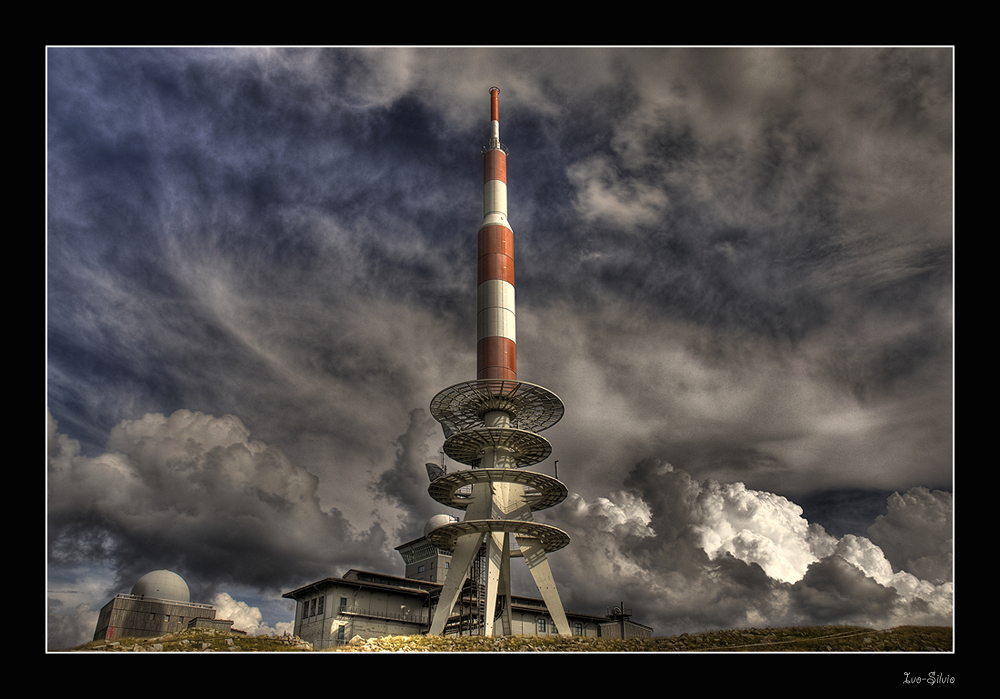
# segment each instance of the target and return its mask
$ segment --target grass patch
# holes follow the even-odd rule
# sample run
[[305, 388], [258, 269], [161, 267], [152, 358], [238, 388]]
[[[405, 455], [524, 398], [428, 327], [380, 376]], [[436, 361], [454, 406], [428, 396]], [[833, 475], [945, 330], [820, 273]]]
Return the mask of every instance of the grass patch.
[[902, 651], [925, 652], [929, 651], [948, 652], [952, 650], [952, 628], [905, 626], [884, 630], [877, 630], [855, 626], [815, 626], [715, 631], [675, 636], [620, 640], [607, 638], [514, 636], [510, 637], [460, 637], [394, 636], [356, 641], [338, 648], [333, 652], [598, 652], [611, 653], [634, 652], [898, 652]]
[[[641, 639], [624, 639], [547, 636], [476, 637], [392, 636], [355, 641], [325, 652], [592, 652], [615, 653], [688, 652], [950, 652], [953, 648], [952, 627], [922, 626], [902, 626], [882, 631], [858, 626], [808, 626], [802, 627], [737, 629]], [[221, 632], [208, 629], [194, 629], [154, 638], [124, 638], [113, 641], [93, 641], [70, 650], [86, 652], [293, 652], [312, 651], [311, 647], [294, 636], [251, 636], [237, 632]]]

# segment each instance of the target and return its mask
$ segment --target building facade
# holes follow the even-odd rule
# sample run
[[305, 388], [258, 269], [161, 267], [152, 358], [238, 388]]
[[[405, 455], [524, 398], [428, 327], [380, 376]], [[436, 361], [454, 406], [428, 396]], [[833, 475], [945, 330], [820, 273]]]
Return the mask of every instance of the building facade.
[[[397, 547], [404, 561], [406, 577], [399, 577], [352, 569], [340, 577], [331, 577], [308, 584], [281, 595], [296, 602], [294, 633], [317, 649], [331, 648], [346, 643], [356, 636], [366, 639], [392, 635], [418, 635], [427, 633], [438, 603], [446, 573], [450, 568], [450, 555], [432, 545], [425, 536]], [[556, 624], [543, 599], [516, 595], [511, 595], [511, 634], [534, 636], [558, 635]], [[446, 635], [480, 635], [482, 630], [475, 625], [475, 612], [481, 594], [470, 577], [466, 582], [445, 626]], [[572, 636], [600, 637], [602, 626], [610, 622], [607, 617], [565, 611]], [[495, 620], [493, 630], [498, 631], [500, 620]], [[614, 627], [612, 635], [618, 632], [619, 626]]]
[[[197, 624], [199, 619], [215, 621], [216, 609], [209, 605], [146, 598], [128, 594], [119, 594], [107, 603], [100, 611], [93, 640], [109, 640], [130, 637], [153, 637], [182, 631]], [[233, 622], [227, 621], [227, 626]]]
[[625, 639], [632, 638], [648, 638], [652, 636], [653, 628], [630, 620], [609, 620], [605, 619], [600, 624], [600, 637], [611, 638]]
[[356, 635], [367, 638], [395, 635], [411, 635], [423, 633], [428, 627], [431, 594], [439, 589], [441, 585], [354, 570], [350, 570], [341, 577], [326, 578], [284, 594], [283, 598], [296, 600], [294, 631], [296, 636], [311, 643], [316, 649], [330, 648], [348, 641]]

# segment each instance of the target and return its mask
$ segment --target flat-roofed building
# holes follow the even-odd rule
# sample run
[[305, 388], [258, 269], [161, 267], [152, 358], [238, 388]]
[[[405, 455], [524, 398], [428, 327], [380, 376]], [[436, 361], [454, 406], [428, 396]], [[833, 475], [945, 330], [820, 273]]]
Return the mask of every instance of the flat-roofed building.
[[130, 637], [154, 637], [181, 631], [194, 626], [210, 626], [214, 628], [229, 628], [233, 621], [216, 619], [216, 609], [210, 605], [191, 602], [189, 588], [181, 576], [165, 569], [146, 574], [134, 585], [130, 594], [118, 594], [100, 610], [93, 640], [106, 640]]
[[[357, 636], [363, 639], [394, 635], [420, 635], [428, 632], [451, 559], [450, 553], [437, 549], [424, 536], [396, 547], [405, 565], [405, 577], [351, 569], [341, 577], [330, 577], [310, 583], [281, 595], [296, 602], [294, 634], [319, 649], [335, 647]], [[559, 634], [543, 599], [519, 595], [511, 595], [511, 633], [517, 635], [543, 636]], [[478, 606], [481, 590], [468, 578], [445, 627], [446, 635], [480, 635], [482, 610]], [[567, 611], [566, 615], [572, 636], [601, 637], [602, 626], [611, 622], [608, 617]], [[495, 619], [495, 631], [501, 622]], [[619, 624], [612, 635], [618, 634]]]

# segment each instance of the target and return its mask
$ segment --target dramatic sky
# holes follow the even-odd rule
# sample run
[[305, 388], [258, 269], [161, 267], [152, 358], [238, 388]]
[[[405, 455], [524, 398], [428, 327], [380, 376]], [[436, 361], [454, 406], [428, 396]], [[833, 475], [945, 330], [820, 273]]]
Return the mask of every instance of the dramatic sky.
[[[500, 138], [508, 147], [509, 216], [515, 235], [519, 378], [551, 389], [566, 403], [564, 420], [546, 432], [554, 456], [535, 468], [563, 479], [571, 495], [538, 519], [565, 529], [573, 543], [550, 558], [567, 609], [600, 614], [622, 600], [658, 635], [744, 625], [952, 623], [953, 51], [949, 48], [662, 49], [658, 48], [288, 48], [50, 48], [47, 73], [47, 572], [50, 648], [89, 640], [101, 605], [151, 570], [169, 568], [187, 579], [195, 601], [219, 604], [221, 615], [254, 632], [290, 629], [292, 606], [280, 593], [353, 568], [403, 574], [395, 546], [418, 537], [427, 518], [443, 509], [428, 497], [425, 462], [438, 460], [444, 434], [427, 409], [436, 392], [475, 376], [476, 232], [482, 219], [481, 148], [489, 137], [489, 86], [500, 86]], [[516, 592], [534, 594], [529, 575], [518, 573]]]

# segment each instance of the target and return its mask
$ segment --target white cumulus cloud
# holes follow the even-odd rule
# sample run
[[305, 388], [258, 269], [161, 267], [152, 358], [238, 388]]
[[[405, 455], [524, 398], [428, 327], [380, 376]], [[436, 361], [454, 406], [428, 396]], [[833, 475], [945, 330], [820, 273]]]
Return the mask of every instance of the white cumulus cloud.
[[218, 592], [211, 601], [217, 612], [216, 619], [233, 620], [233, 628], [244, 631], [251, 635], [275, 635], [293, 632], [294, 622], [280, 622], [271, 627], [263, 622], [263, 615], [259, 608], [251, 606], [245, 602], [234, 599], [228, 592]]
[[[567, 581], [567, 606], [594, 604], [621, 596], [638, 608], [636, 619], [653, 625], [657, 634], [732, 626], [847, 623], [884, 627], [901, 624], [952, 624], [952, 584], [927, 580], [907, 570], [895, 570], [880, 547], [864, 536], [848, 535], [838, 539], [804, 518], [802, 508], [783, 496], [747, 488], [744, 484], [695, 479], [664, 461], [645, 460], [636, 465], [626, 482], [627, 489], [589, 502], [574, 494], [552, 519], [574, 536], [570, 549], [553, 557], [558, 579]], [[925, 521], [913, 503], [927, 500], [919, 490], [890, 505], [890, 520], [903, 502], [908, 504], [909, 538], [897, 527], [894, 542], [902, 550], [921, 550], [911, 538], [921, 536], [926, 524], [941, 516], [941, 498], [934, 498]]]

